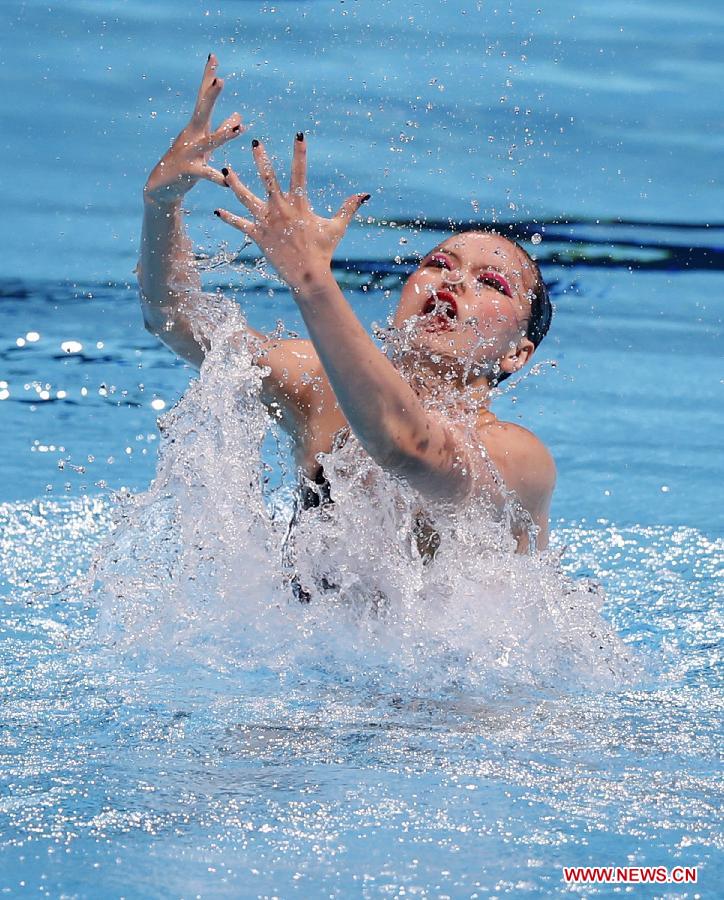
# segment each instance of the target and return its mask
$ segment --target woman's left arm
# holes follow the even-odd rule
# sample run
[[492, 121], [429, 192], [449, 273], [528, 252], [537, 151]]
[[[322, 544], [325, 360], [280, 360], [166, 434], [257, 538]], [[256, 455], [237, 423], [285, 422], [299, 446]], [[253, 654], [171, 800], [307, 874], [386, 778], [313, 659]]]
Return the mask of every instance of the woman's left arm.
[[289, 192], [283, 193], [262, 143], [252, 141], [252, 154], [268, 195], [266, 202], [256, 197], [231, 169], [221, 170], [236, 196], [256, 218], [254, 222], [221, 209], [215, 211], [220, 218], [250, 236], [291, 288], [334, 393], [349, 424], [369, 454], [385, 469], [406, 478], [414, 487], [428, 495], [458, 500], [470, 493], [473, 478], [462, 436], [440, 417], [425, 410], [415, 392], [375, 344], [353, 312], [331, 272], [332, 255], [354, 214], [370, 195], [358, 194], [349, 197], [331, 220], [316, 215], [309, 205], [306, 189], [306, 143], [300, 133], [295, 141]]

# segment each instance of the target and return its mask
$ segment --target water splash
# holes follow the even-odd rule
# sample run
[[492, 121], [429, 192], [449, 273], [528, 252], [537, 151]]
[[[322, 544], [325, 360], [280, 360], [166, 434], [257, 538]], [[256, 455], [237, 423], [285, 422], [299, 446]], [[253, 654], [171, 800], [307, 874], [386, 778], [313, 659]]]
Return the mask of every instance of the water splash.
[[246, 236], [241, 246], [235, 250], [229, 249], [229, 245], [225, 241], [211, 254], [198, 251], [195, 255], [195, 266], [200, 273], [220, 269], [226, 269], [233, 272], [235, 278], [251, 278], [257, 280], [270, 281], [282, 285], [283, 281], [271, 267], [265, 257], [259, 256], [251, 260], [242, 254], [251, 246], [255, 246], [254, 242]]
[[268, 416], [258, 397], [263, 370], [252, 364], [249, 345], [241, 339], [245, 321], [236, 307], [212, 294], [204, 318], [196, 319], [200, 337], [215, 334], [200, 379], [192, 383], [182, 400], [160, 420], [161, 441], [157, 474], [147, 493], [129, 497], [118, 506], [114, 535], [96, 560], [93, 573], [102, 594], [103, 627], [123, 644], [141, 641], [159, 646], [194, 646], [185, 640], [191, 632], [203, 639], [204, 622], [213, 622], [213, 629], [241, 627], [245, 605], [260, 604], [273, 580], [274, 533], [261, 490], [261, 443], [268, 427]]
[[[484, 499], [472, 500], [455, 510], [428, 502], [375, 464], [352, 435], [342, 433], [330, 452], [319, 456], [335, 502], [294, 513], [290, 484], [284, 484], [271, 503], [263, 492], [263, 442], [272, 424], [259, 396], [264, 370], [252, 362], [253, 346], [243, 336], [244, 318], [234, 305], [212, 294], [197, 327], [213, 340], [200, 374], [177, 405], [161, 419], [161, 445], [157, 474], [147, 493], [128, 497], [117, 507], [115, 530], [93, 564], [93, 587], [99, 599], [101, 632], [123, 652], [162, 662], [215, 672], [266, 671], [280, 678], [323, 670], [334, 679], [369, 679], [422, 695], [532, 688], [611, 684], [631, 673], [630, 654], [601, 617], [602, 594], [591, 583], [564, 577], [554, 554], [516, 556], [510, 530], [513, 505], [497, 521]], [[294, 601], [294, 579], [309, 593], [309, 604]]]

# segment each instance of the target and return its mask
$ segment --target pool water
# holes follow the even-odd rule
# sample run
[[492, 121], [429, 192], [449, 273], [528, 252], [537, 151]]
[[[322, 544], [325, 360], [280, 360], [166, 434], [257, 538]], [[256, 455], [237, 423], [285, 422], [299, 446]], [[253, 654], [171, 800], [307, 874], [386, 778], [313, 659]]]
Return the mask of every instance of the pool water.
[[[637, 889], [649, 896], [716, 896], [722, 881], [721, 794], [721, 579], [724, 544], [721, 513], [721, 294], [724, 287], [718, 133], [705, 88], [716, 71], [723, 13], [713, 1], [681, 16], [673, 3], [580, 10], [580, 4], [536, 5], [297, 3], [235, 5], [232, 9], [117, 3], [102, 11], [75, 1], [58, 8], [29, 2], [12, 14], [4, 39], [5, 170], [18, 174], [5, 185], [0, 282], [0, 408], [5, 476], [0, 497], [3, 617], [0, 626], [0, 888], [11, 896], [227, 897], [534, 896], [567, 892], [562, 865], [698, 865], [699, 884]], [[213, 47], [234, 77], [228, 87], [284, 161], [293, 131], [308, 129], [313, 183], [321, 206], [362, 187], [374, 192], [369, 221], [357, 221], [341, 248], [336, 273], [364, 323], [385, 322], [413, 255], [434, 245], [453, 222], [510, 222], [541, 259], [557, 307], [553, 330], [539, 350], [537, 373], [514, 384], [496, 401], [499, 416], [526, 423], [552, 448], [560, 475], [552, 512], [553, 546], [567, 579], [604, 602], [593, 635], [566, 634], [581, 678], [535, 643], [513, 668], [412, 625], [407, 635], [377, 622], [285, 606], [252, 565], [264, 541], [241, 545], [222, 593], [205, 570], [172, 585], [165, 608], [142, 590], [147, 551], [163, 562], [168, 531], [149, 514], [140, 541], [132, 540], [158, 466], [158, 415], [168, 415], [195, 375], [142, 329], [133, 279], [142, 180], [185, 110], [200, 61]], [[288, 293], [258, 272], [226, 266], [208, 270], [205, 282], [235, 295], [254, 327], [303, 327]], [[264, 444], [266, 504], [284, 510], [292, 477], [285, 445], [271, 432]], [[204, 186], [189, 201], [197, 245], [211, 256], [228, 237], [211, 218], [215, 194]], [[492, 600], [487, 594], [460, 627], [485, 643]], [[611, 672], [600, 664], [596, 637], [624, 642]], [[123, 568], [123, 595], [108, 596], [108, 574]], [[212, 541], [219, 520], [198, 513], [204, 538]], [[224, 403], [210, 372], [205, 383], [208, 403]], [[16, 74], [22, 71], [32, 103], [19, 97]], [[521, 623], [534, 621], [522, 601]]]

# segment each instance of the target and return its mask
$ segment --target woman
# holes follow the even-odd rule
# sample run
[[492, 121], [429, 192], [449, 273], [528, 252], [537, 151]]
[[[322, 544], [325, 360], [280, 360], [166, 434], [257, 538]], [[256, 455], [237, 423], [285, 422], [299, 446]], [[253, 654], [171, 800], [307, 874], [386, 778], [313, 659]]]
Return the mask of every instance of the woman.
[[[549, 452], [532, 433], [518, 425], [499, 421], [489, 408], [491, 387], [527, 364], [550, 322], [550, 304], [537, 267], [520, 246], [494, 233], [472, 232], [451, 236], [427, 256], [405, 284], [394, 319], [395, 362], [379, 350], [356, 317], [331, 273], [332, 255], [353, 216], [370, 195], [359, 193], [348, 198], [333, 218], [318, 217], [310, 208], [306, 193], [306, 143], [301, 132], [295, 138], [289, 192], [282, 191], [263, 144], [252, 140], [252, 155], [267, 194], [264, 199], [256, 196], [230, 167], [218, 170], [208, 164], [211, 153], [245, 131], [237, 112], [212, 132], [210, 116], [223, 87], [213, 53], [208, 59], [192, 118], [151, 174], [144, 191], [145, 215], [138, 273], [145, 326], [188, 362], [200, 368], [207, 346], [194, 327], [194, 300], [202, 290], [182, 221], [181, 198], [201, 178], [231, 190], [253, 218], [218, 209], [217, 216], [252, 239], [288, 285], [307, 325], [310, 339], [282, 340], [249, 330], [256, 339], [256, 362], [268, 368], [261, 396], [291, 436], [297, 463], [309, 479], [303, 505], [316, 506], [332, 501], [317, 456], [330, 451], [335, 436], [348, 427], [378, 467], [410, 485], [424, 501], [458, 505], [473, 497], [485, 497], [499, 516], [505, 511], [519, 551], [547, 546], [549, 505], [555, 481], [555, 467]], [[434, 531], [421, 525], [420, 538], [434, 548]]]

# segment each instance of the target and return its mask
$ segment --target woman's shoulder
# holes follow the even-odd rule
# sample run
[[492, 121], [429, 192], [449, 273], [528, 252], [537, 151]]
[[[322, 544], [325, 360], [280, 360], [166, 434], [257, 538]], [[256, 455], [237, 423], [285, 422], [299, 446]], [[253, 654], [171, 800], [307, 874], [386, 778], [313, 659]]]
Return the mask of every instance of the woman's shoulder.
[[547, 506], [554, 489], [556, 480], [556, 466], [552, 454], [540, 438], [527, 428], [518, 424], [500, 420], [491, 413], [489, 417], [484, 415], [479, 422], [477, 432], [491, 460], [499, 472], [507, 487], [514, 490], [527, 508]]

